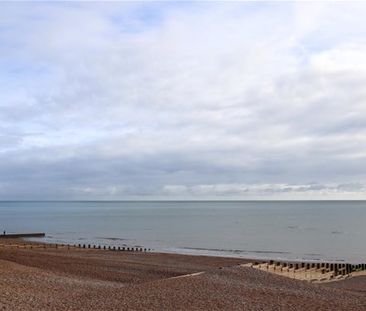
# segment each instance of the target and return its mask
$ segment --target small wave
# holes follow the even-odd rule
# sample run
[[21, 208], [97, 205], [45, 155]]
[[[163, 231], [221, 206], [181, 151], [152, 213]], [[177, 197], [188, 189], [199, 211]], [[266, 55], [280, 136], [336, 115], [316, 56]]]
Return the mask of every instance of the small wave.
[[270, 254], [291, 254], [291, 252], [279, 251], [249, 251], [247, 252], [254, 253]]
[[332, 233], [330, 234], [343, 234], [343, 232], [335, 230], [330, 232]]
[[112, 237], [95, 237], [95, 239], [107, 240], [112, 241], [125, 241], [129, 239], [127, 239]]

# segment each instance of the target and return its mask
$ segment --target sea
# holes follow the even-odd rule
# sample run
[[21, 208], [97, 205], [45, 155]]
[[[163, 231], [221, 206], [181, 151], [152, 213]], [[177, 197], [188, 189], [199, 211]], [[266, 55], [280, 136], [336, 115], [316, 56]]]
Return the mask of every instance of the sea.
[[14, 233], [45, 232], [47, 236], [39, 240], [49, 243], [90, 244], [112, 246], [149, 248], [153, 251], [158, 252], [265, 259], [312, 260], [344, 261], [357, 263], [366, 261], [366, 201], [55, 201], [26, 202], [2, 201], [0, 205], [0, 232]]

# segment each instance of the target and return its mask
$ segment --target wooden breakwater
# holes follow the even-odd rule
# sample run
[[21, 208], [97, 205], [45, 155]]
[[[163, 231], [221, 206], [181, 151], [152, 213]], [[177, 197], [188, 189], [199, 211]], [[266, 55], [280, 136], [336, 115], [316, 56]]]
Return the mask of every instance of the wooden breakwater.
[[271, 261], [259, 262], [255, 262], [251, 264], [252, 267], [258, 269], [279, 275], [295, 279], [313, 282], [321, 282], [342, 279], [346, 278], [358, 272], [366, 271], [366, 264], [334, 263], [336, 262], [291, 262], [277, 261], [269, 260]]
[[0, 247], [5, 248], [29, 249], [65, 249], [69, 250], [71, 249], [88, 250], [86, 249], [93, 250], [118, 251], [121, 252], [148, 252], [152, 250], [149, 248], [136, 247], [116, 246], [96, 245], [88, 244], [58, 244], [44, 243], [40, 244], [34, 243], [17, 243], [15, 244], [0, 244]]
[[[102, 250], [117, 251], [121, 251], [140, 252], [144, 252], [151, 251], [151, 249], [149, 248], [136, 247], [116, 246], [96, 245], [90, 244], [75, 244], [71, 246], [71, 247], [82, 249], [97, 249]], [[70, 247], [70, 246], [69, 244], [68, 247]]]
[[45, 233], [24, 233], [20, 234], [2, 234], [0, 235], [0, 239], [8, 238], [11, 239], [22, 238], [39, 237], [45, 237]]

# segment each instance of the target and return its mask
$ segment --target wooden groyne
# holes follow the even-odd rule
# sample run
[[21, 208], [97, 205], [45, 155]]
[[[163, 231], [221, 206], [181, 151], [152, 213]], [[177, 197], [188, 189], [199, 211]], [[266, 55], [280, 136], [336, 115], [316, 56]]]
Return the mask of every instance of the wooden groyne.
[[22, 238], [39, 237], [45, 237], [45, 233], [24, 233], [20, 234], [2, 234], [0, 235], [0, 239], [8, 238], [11, 239]]
[[65, 249], [69, 250], [71, 249], [88, 250], [86, 249], [93, 250], [109, 251], [126, 252], [148, 252], [152, 250], [150, 248], [134, 247], [109, 246], [103, 245], [81, 244], [58, 244], [44, 243], [40, 244], [34, 243], [18, 243], [14, 244], [0, 244], [0, 248], [6, 248], [29, 249]]
[[366, 264], [334, 263], [336, 262], [293, 262], [275, 261], [271, 260], [264, 262], [255, 262], [250, 265], [254, 268], [287, 277], [300, 280], [304, 280], [312, 282], [322, 282], [343, 279], [362, 271], [366, 271]]

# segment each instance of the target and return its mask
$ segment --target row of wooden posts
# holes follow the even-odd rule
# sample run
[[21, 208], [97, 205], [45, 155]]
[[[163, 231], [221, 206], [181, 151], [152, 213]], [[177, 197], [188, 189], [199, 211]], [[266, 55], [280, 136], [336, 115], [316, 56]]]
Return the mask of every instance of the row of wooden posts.
[[268, 270], [271, 266], [275, 271], [277, 267], [281, 271], [285, 269], [289, 271], [289, 269], [295, 272], [298, 270], [309, 270], [311, 269], [316, 270], [323, 274], [329, 272], [333, 272], [334, 276], [351, 274], [353, 272], [363, 271], [366, 270], [366, 264], [362, 263], [363, 264], [336, 263], [322, 262], [287, 262], [275, 261], [271, 260], [267, 262], [254, 262], [254, 266], [262, 265], [263, 264], [267, 264], [266, 267]]
[[[144, 252], [151, 251], [151, 249], [144, 248], [138, 247], [126, 247], [114, 246], [110, 246], [102, 245], [104, 246], [99, 245], [83, 244], [74, 244], [73, 246], [78, 248], [89, 249], [99, 249], [115, 251], [129, 251]], [[70, 248], [70, 246], [71, 245], [67, 244], [67, 247]], [[62, 244], [63, 246], [65, 245], [63, 244]]]
[[88, 249], [98, 249], [100, 250], [119, 251], [144, 252], [151, 251], [151, 248], [133, 247], [109, 246], [103, 245], [81, 244], [72, 244], [74, 245], [66, 244], [49, 244], [43, 243], [45, 244], [22, 244], [24, 245], [18, 244], [13, 245], [9, 244], [0, 244], [0, 246], [5, 247], [7, 246], [21, 248], [27, 248], [29, 247], [30, 249], [35, 248], [53, 248], [57, 249], [60, 248], [64, 248], [71, 249], [69, 248]]

